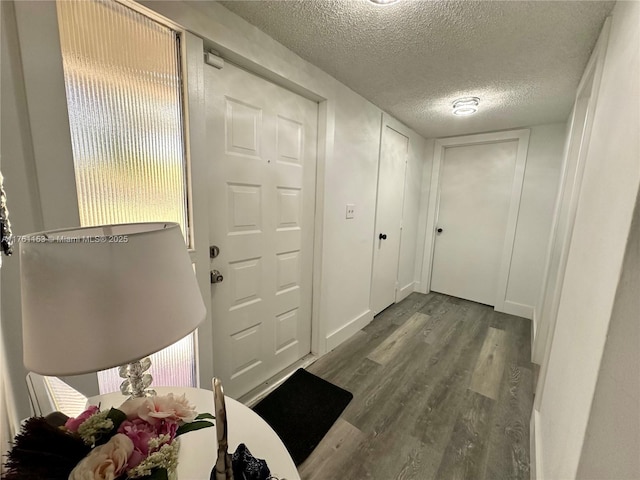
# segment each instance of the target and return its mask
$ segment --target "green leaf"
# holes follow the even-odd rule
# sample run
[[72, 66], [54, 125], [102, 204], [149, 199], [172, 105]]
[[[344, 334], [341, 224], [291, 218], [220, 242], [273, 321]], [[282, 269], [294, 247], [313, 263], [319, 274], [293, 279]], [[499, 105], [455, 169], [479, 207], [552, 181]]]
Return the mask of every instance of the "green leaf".
[[182, 425], [177, 429], [176, 436], [182, 435], [182, 434], [197, 430], [214, 426], [213, 422], [202, 420], [200, 421], [196, 421], [188, 423]]
[[199, 414], [195, 417], [195, 420], [207, 419], [211, 419], [214, 420], [215, 418], [215, 416], [209, 413], [204, 412]]
[[127, 418], [126, 414], [120, 410], [113, 408], [111, 408], [108, 413], [107, 416], [108, 419], [111, 419], [114, 425], [113, 431], [117, 431], [120, 426]]

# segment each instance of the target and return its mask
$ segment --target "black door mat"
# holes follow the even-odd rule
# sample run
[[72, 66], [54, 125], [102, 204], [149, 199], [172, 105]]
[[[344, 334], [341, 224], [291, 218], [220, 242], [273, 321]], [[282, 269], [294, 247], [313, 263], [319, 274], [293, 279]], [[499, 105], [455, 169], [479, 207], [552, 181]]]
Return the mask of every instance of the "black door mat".
[[300, 465], [312, 452], [329, 430], [353, 397], [351, 393], [325, 380], [302, 369], [298, 369], [293, 375], [256, 405], [253, 409], [259, 415], [268, 423], [279, 436], [291, 455], [296, 466]]

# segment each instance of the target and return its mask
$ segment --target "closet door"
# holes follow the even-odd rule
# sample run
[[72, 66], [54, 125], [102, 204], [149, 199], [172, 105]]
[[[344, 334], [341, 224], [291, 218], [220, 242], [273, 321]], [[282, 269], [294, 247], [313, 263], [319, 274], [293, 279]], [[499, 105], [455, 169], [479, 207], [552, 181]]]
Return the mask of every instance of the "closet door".
[[374, 241], [374, 249], [373, 270], [371, 294], [371, 307], [375, 315], [395, 302], [397, 283], [402, 227], [402, 218], [405, 184], [405, 177], [408, 155], [409, 137], [401, 132], [397, 126], [389, 124], [388, 118], [384, 116], [382, 125], [378, 180], [378, 187]]
[[500, 263], [504, 247], [519, 140], [445, 148], [442, 160], [438, 211], [432, 273], [431, 290], [493, 306], [495, 305]]

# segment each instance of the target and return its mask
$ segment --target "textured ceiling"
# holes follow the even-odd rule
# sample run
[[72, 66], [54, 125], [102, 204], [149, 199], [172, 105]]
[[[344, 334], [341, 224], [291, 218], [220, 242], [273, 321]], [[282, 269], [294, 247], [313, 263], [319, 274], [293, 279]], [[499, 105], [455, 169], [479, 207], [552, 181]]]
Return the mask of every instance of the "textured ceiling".
[[[426, 137], [438, 137], [497, 130], [567, 120], [576, 89], [605, 18], [610, 13], [614, 2], [586, 1], [437, 1], [401, 0], [386, 6], [375, 5], [367, 0], [274, 0], [246, 1], [220, 1], [226, 7]], [[451, 103], [456, 98], [469, 95], [481, 97], [480, 111], [471, 117], [456, 117], [451, 114]]]

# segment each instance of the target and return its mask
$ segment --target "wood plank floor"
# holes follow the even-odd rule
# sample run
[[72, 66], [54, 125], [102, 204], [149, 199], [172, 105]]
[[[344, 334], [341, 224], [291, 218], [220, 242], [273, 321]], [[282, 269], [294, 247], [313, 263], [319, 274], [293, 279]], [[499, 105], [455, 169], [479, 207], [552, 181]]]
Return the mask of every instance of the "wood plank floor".
[[529, 478], [529, 421], [533, 400], [533, 379], [530, 346], [530, 320], [495, 312], [492, 307], [436, 293], [414, 294], [381, 313], [366, 327], [346, 342], [310, 366], [309, 371], [352, 392], [354, 398], [319, 446], [299, 468], [303, 480], [339, 479], [344, 480], [447, 480], [452, 479], [493, 480], [517, 480]]

